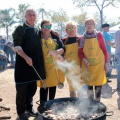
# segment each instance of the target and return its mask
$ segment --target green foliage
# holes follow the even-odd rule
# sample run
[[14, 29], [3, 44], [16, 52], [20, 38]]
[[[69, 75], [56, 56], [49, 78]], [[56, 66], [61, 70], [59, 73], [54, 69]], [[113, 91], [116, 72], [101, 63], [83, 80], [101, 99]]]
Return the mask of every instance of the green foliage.
[[68, 17], [66, 13], [63, 9], [60, 9], [59, 12], [53, 12], [53, 15], [52, 13], [51, 18], [52, 22], [56, 23], [67, 22], [68, 21]]
[[87, 18], [87, 12], [84, 12], [78, 15], [72, 16], [71, 20], [72, 18], [72, 22], [73, 20], [77, 25], [77, 32], [78, 34], [82, 34], [85, 30], [84, 25], [84, 23]]
[[37, 13], [37, 23], [39, 20], [43, 21], [41, 20], [48, 19], [49, 16], [52, 16], [50, 15], [50, 11], [48, 12], [43, 8], [39, 8], [37, 11], [38, 15]]
[[8, 27], [14, 23], [15, 9], [11, 8], [8, 9], [0, 10], [0, 25], [1, 27], [5, 27], [6, 28], [7, 40], [8, 38], [8, 34], [9, 30], [8, 32]]
[[57, 31], [59, 31], [62, 36], [63, 33], [65, 28], [65, 24], [69, 19], [69, 18], [66, 13], [63, 9], [61, 9], [57, 12], [52, 12], [51, 15], [51, 19], [52, 23], [53, 23], [57, 26], [55, 26]]
[[9, 8], [9, 9], [0, 10], [0, 23], [1, 27], [5, 27], [10, 25], [14, 18], [15, 14], [15, 10], [13, 8]]
[[87, 18], [87, 13], [85, 12], [83, 13], [78, 15], [72, 16], [71, 20], [72, 19], [74, 21], [76, 21], [74, 22], [80, 25], [84, 25], [84, 23]]
[[28, 5], [24, 4], [19, 4], [18, 7], [18, 13], [16, 13], [16, 18], [20, 21], [18, 22], [23, 23], [25, 19], [24, 20], [25, 16], [25, 14], [24, 16], [26, 9], [31, 5], [27, 4]]

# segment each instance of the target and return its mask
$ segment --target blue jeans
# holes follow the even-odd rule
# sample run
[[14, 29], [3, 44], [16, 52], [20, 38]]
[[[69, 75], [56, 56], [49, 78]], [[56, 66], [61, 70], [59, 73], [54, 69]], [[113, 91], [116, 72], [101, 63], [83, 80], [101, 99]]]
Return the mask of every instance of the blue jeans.
[[115, 60], [117, 61], [115, 61], [117, 72], [117, 88], [120, 89], [120, 53], [119, 55], [115, 55]]
[[0, 49], [3, 50], [4, 50], [4, 45], [0, 45]]
[[[6, 54], [8, 58], [10, 63], [14, 63], [15, 59], [14, 61], [14, 52], [12, 51], [8, 51], [10, 52], [6, 51]], [[9, 54], [10, 56], [11, 59], [9, 59]]]
[[4, 69], [6, 67], [8, 62], [6, 61], [4, 61], [0, 60], [0, 66], [3, 66]]

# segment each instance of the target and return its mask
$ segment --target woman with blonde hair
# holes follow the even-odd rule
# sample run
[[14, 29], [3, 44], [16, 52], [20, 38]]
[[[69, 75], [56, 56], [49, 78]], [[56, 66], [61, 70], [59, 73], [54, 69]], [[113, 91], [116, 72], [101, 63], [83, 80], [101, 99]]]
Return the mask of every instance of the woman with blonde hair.
[[[106, 77], [105, 72], [109, 71], [108, 70], [108, 55], [107, 50], [105, 45], [104, 40], [102, 33], [95, 30], [95, 22], [94, 20], [90, 18], [85, 21], [85, 26], [86, 30], [83, 34], [81, 39], [79, 51], [79, 56], [82, 61], [82, 79], [84, 80], [86, 77], [86, 71], [88, 71], [88, 75], [87, 78], [86, 83], [88, 86], [88, 97], [92, 99], [97, 99], [95, 100], [100, 101], [101, 91], [102, 85], [106, 83]], [[95, 87], [95, 92], [94, 94], [93, 87]]]
[[[66, 51], [64, 55], [64, 60], [65, 60], [69, 63], [74, 61], [74, 63], [75, 63], [73, 67], [74, 69], [75, 70], [71, 69], [67, 70], [66, 76], [68, 82], [70, 93], [70, 97], [76, 97], [76, 86], [74, 84], [75, 80], [74, 79], [75, 75], [76, 77], [79, 72], [80, 75], [80, 61], [78, 55], [78, 44], [80, 41], [80, 37], [77, 36], [77, 29], [76, 25], [73, 22], [69, 21], [71, 22], [67, 22], [65, 29], [66, 31], [67, 37], [62, 39], [64, 46], [65, 44]], [[68, 77], [67, 75], [68, 73], [69, 75]], [[78, 78], [79, 80], [81, 79], [79, 78]], [[77, 82], [79, 82], [78, 80]]]

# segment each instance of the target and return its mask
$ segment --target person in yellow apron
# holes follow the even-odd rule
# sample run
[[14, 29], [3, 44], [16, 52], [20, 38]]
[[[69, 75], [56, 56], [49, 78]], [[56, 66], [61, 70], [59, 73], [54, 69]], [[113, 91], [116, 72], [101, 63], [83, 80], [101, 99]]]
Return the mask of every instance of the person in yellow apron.
[[[65, 60], [69, 63], [67, 64], [72, 64], [73, 61], [73, 69], [71, 69], [71, 68], [67, 70], [66, 77], [66, 78], [68, 82], [70, 94], [70, 97], [75, 97], [77, 96], [76, 91], [77, 91], [76, 86], [76, 84], [77, 84], [77, 86], [80, 81], [80, 60], [78, 56], [78, 43], [80, 39], [76, 34], [77, 34], [77, 29], [76, 25], [72, 22], [69, 22], [67, 23], [65, 28], [66, 28], [67, 37], [62, 39], [66, 49], [64, 56], [64, 60]], [[74, 82], [78, 82], [76, 83]]]
[[107, 51], [102, 34], [101, 32], [97, 32], [95, 29], [95, 21], [92, 19], [87, 19], [85, 22], [85, 26], [86, 30], [83, 35], [81, 39], [79, 51], [79, 56], [82, 61], [82, 79], [85, 80], [86, 76], [86, 69], [88, 72], [87, 79], [85, 84], [89, 85], [88, 86], [88, 97], [92, 98], [90, 99], [95, 99], [99, 101], [100, 101], [101, 91], [102, 85], [106, 83], [106, 77], [105, 72], [109, 71], [108, 70], [108, 55]]
[[[43, 54], [45, 67], [46, 75], [46, 79], [44, 81], [46, 85], [46, 89], [43, 88], [43, 85], [41, 81], [39, 79], [37, 82], [37, 86], [40, 87], [40, 100], [46, 102], [44, 101], [50, 100], [55, 98], [56, 88], [56, 87], [60, 81], [61, 82], [63, 83], [65, 78], [64, 79], [64, 74], [60, 69], [56, 69], [55, 62], [58, 55], [62, 55], [64, 52], [64, 46], [62, 42], [63, 41], [60, 41], [59, 37], [55, 36], [54, 34], [50, 33], [50, 30], [52, 25], [49, 20], [43, 20], [41, 23], [41, 39]], [[49, 90], [49, 94], [48, 96], [48, 92]]]

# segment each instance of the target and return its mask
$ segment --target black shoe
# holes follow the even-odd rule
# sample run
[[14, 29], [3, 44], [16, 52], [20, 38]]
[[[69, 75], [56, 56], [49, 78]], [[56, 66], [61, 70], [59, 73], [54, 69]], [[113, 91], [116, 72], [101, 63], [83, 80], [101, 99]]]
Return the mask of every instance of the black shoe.
[[107, 82], [113, 82], [111, 80], [107, 79]]
[[120, 88], [117, 88], [116, 91], [119, 92], [120, 92]]
[[22, 113], [18, 115], [20, 120], [28, 120], [28, 118], [25, 113]]
[[26, 110], [26, 111], [29, 115], [34, 117], [38, 116], [38, 114], [35, 110], [34, 112], [34, 109], [29, 109], [31, 110]]

